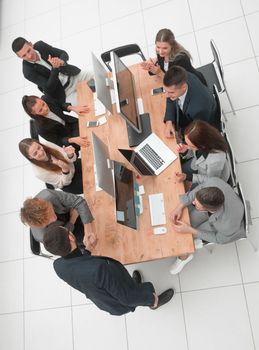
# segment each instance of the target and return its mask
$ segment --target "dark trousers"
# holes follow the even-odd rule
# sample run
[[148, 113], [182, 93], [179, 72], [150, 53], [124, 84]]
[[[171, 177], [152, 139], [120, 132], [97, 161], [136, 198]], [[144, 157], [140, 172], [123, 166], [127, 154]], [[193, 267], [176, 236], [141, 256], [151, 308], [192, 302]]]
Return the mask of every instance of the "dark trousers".
[[73, 176], [72, 182], [68, 185], [63, 187], [62, 189], [63, 191], [75, 194], [82, 194], [83, 192], [82, 172], [82, 168], [81, 159], [77, 159], [74, 163], [75, 169], [74, 178]]

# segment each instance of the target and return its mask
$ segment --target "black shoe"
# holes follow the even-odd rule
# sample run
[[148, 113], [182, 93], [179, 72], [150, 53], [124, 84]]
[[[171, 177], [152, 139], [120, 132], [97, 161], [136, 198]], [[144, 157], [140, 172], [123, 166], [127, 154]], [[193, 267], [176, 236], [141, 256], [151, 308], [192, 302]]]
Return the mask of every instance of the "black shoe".
[[174, 290], [173, 289], [169, 289], [165, 291], [158, 296], [158, 305], [155, 307], [151, 307], [152, 310], [156, 310], [158, 308], [162, 306], [171, 300], [174, 294]]
[[142, 283], [142, 278], [140, 272], [138, 270], [134, 270], [132, 276], [132, 277], [135, 282], [135, 283], [139, 284]]

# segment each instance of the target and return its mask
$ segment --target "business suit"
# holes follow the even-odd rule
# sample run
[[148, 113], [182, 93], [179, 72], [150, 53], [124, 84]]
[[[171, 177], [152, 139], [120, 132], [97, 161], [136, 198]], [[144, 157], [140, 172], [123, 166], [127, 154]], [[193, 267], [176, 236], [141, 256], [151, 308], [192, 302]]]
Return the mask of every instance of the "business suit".
[[166, 110], [164, 120], [164, 122], [171, 121], [177, 127], [176, 123], [177, 119], [177, 113], [179, 113], [179, 128], [184, 130], [186, 126], [195, 120], [203, 120], [219, 128], [216, 113], [216, 102], [213, 96], [210, 92], [207, 87], [203, 85], [200, 81], [194, 74], [187, 72], [187, 82], [188, 88], [186, 96], [184, 102], [183, 107], [183, 111], [179, 108], [177, 99], [173, 101], [169, 98], [167, 98], [166, 103]]
[[191, 181], [194, 183], [200, 184], [207, 180], [208, 178], [213, 177], [218, 177], [227, 182], [229, 178], [230, 174], [230, 167], [226, 152], [219, 151], [214, 153], [211, 152], [206, 154], [206, 153], [197, 154], [197, 152], [194, 152], [193, 158], [182, 164], [182, 172], [187, 175], [187, 180]]
[[58, 276], [74, 288], [86, 295], [98, 308], [107, 312], [113, 315], [122, 315], [131, 311], [134, 311], [136, 306], [152, 306], [154, 303], [154, 288], [152, 284], [148, 282], [138, 284], [134, 281], [125, 268], [120, 262], [110, 258], [92, 256], [86, 251], [84, 255], [77, 249], [66, 256], [58, 259], [54, 261], [54, 268]]
[[37, 41], [33, 46], [34, 49], [40, 53], [41, 57], [46, 63], [50, 64], [48, 61], [48, 56], [57, 57], [64, 61], [65, 65], [58, 68], [53, 68], [52, 65], [49, 69], [39, 64], [30, 62], [23, 60], [23, 73], [25, 78], [32, 82], [36, 84], [41, 91], [63, 102], [66, 100], [65, 90], [61, 83], [59, 79], [59, 72], [70, 77], [79, 74], [81, 70], [77, 67], [66, 63], [69, 58], [68, 54], [63, 50], [58, 49], [53, 47], [42, 41]]
[[[169, 60], [168, 65], [168, 69], [169, 69], [173, 66], [180, 66], [183, 68], [187, 71], [193, 74], [206, 86], [207, 86], [206, 80], [205, 79], [201, 72], [198, 71], [192, 66], [190, 57], [184, 52], [179, 52], [179, 53], [175, 55], [172, 59]], [[161, 70], [165, 73], [164, 65], [165, 63], [164, 61], [164, 57], [161, 57], [158, 53], [157, 55], [157, 62], [156, 64], [160, 66]], [[153, 73], [149, 72], [150, 75], [154, 75]]]
[[[82, 239], [83, 230], [84, 230], [83, 224], [91, 223], [94, 220], [90, 210], [85, 199], [80, 196], [75, 195], [71, 193], [67, 193], [62, 191], [58, 191], [46, 189], [44, 189], [35, 196], [36, 197], [50, 202], [53, 206], [55, 212], [57, 216], [57, 221], [50, 225], [61, 226], [67, 227], [69, 231], [73, 232], [78, 239]], [[43, 237], [47, 227], [41, 228], [32, 227], [31, 230], [34, 238], [39, 242], [43, 242]], [[79, 217], [75, 225], [74, 225], [69, 222], [71, 208], [77, 210]]]
[[[62, 147], [63, 145], [67, 146], [71, 144], [68, 141], [69, 138], [79, 136], [79, 130], [78, 119], [69, 115], [65, 114], [63, 111], [67, 109], [68, 104], [60, 104], [58, 101], [51, 98], [48, 96], [44, 95], [40, 98], [46, 102], [51, 112], [52, 112], [64, 121], [66, 125], [64, 125], [57, 121], [47, 118], [40, 116], [34, 116], [35, 124], [36, 129], [38, 134], [48, 141]], [[72, 145], [79, 151], [79, 146], [75, 144]]]
[[[246, 237], [244, 226], [244, 207], [241, 200], [230, 186], [220, 178], [213, 177], [208, 179], [203, 183], [194, 188], [192, 191], [180, 196], [180, 200], [183, 205], [189, 209], [191, 226], [197, 229], [198, 233], [197, 237], [205, 241], [223, 244], [231, 242], [243, 237]], [[201, 189], [208, 187], [217, 187], [223, 192], [225, 199], [223, 206], [214, 213], [210, 215], [206, 212], [201, 212], [195, 209], [192, 204], [197, 192]]]

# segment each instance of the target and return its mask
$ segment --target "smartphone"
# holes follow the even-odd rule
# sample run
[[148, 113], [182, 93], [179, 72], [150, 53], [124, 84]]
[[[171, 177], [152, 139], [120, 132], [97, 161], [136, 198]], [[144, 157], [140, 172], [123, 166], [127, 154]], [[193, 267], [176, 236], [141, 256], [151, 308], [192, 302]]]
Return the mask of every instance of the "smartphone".
[[151, 95], [154, 95], [159, 94], [164, 92], [164, 88], [163, 87], [159, 87], [159, 88], [152, 89], [151, 91]]
[[97, 121], [87, 121], [86, 126], [89, 127], [95, 127], [99, 126], [99, 120], [95, 120]]

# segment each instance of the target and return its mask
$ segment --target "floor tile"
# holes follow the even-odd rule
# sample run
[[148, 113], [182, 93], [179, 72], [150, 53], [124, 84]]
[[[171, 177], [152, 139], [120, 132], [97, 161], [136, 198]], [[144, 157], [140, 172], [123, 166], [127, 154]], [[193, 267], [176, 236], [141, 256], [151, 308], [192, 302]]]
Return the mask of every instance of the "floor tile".
[[258, 301], [259, 289], [259, 284], [257, 283], [255, 284], [251, 284], [245, 285], [245, 290], [247, 301], [249, 313], [255, 344], [256, 350], [259, 346], [259, 305]]
[[185, 266], [180, 275], [181, 290], [184, 291], [207, 288], [211, 288], [219, 286], [226, 286], [241, 283], [241, 275], [237, 257], [235, 243], [224, 245], [214, 245], [211, 254], [205, 247], [197, 250], [192, 261]]
[[10, 212], [19, 211], [22, 202], [23, 196], [23, 171], [22, 167], [10, 169], [0, 172], [0, 192], [3, 199], [4, 197], [4, 201], [0, 201], [0, 214], [8, 213]]
[[5, 313], [19, 312], [23, 311], [23, 260], [17, 260], [10, 262], [4, 262], [0, 264], [0, 275], [2, 280], [0, 294], [0, 314]]
[[[87, 340], [87, 347], [93, 349], [102, 349], [127, 350], [126, 334], [125, 325], [125, 321], [123, 316], [119, 317], [112, 316], [105, 312], [100, 310], [94, 305], [89, 305], [85, 306], [77, 306], [73, 307], [73, 318], [74, 340], [74, 350], [85, 350], [86, 342]], [[96, 333], [97, 329], [101, 330], [101, 335]]]
[[[4, 116], [1, 121], [0, 130], [4, 130], [10, 128], [20, 125], [23, 123], [23, 111], [21, 102], [23, 94], [23, 88], [20, 88], [0, 95], [0, 99], [1, 111], [2, 115]], [[23, 74], [20, 71], [19, 74]]]
[[21, 313], [12, 314], [0, 315], [0, 328], [1, 348], [4, 350], [6, 349], [11, 350], [24, 350], [23, 345], [23, 314]]
[[[19, 150], [18, 145], [18, 144], [23, 137], [23, 130], [20, 125], [17, 127], [11, 128], [6, 130], [0, 131], [0, 159], [1, 159], [5, 160], [1, 162], [0, 167], [0, 171], [3, 170], [19, 166], [22, 166], [23, 162], [23, 157]], [[6, 157], [6, 156], [7, 146], [8, 148], [8, 157]]]
[[111, 3], [110, 3], [105, 0], [100, 0], [99, 2], [100, 14], [101, 23], [103, 23], [111, 21], [115, 19], [123, 17], [136, 12], [140, 11], [140, 0], [134, 0], [130, 1], [124, 0], [114, 2], [114, 6], [111, 6]]
[[134, 313], [129, 314], [126, 316], [127, 322], [126, 321], [129, 343], [129, 350], [137, 350], [148, 349], [152, 350], [161, 349], [171, 349], [173, 348], [181, 350], [188, 350], [186, 339], [181, 298], [179, 294], [176, 294], [170, 302], [157, 310], [151, 310], [147, 308], [137, 308]]
[[185, 316], [189, 350], [205, 349], [216, 350], [220, 349], [225, 350], [233, 349], [238, 350], [254, 350], [246, 305], [242, 286], [234, 286], [230, 287], [183, 293], [183, 304]]
[[245, 14], [251, 13], [257, 11], [259, 11], [259, 4], [258, 0], [241, 0], [241, 4]]
[[24, 29], [24, 25], [23, 21], [18, 23], [1, 30], [0, 52], [0, 59], [11, 58], [9, 57], [14, 57], [15, 53], [11, 50], [11, 45], [14, 39], [20, 36], [23, 36]]
[[24, 0], [19, 1], [13, 0], [3, 0], [1, 3], [1, 14], [7, 14], [8, 12], [8, 15], [1, 15], [1, 19], [0, 24], [1, 28], [5, 28], [5, 27], [13, 25], [24, 20]]
[[57, 350], [69, 350], [73, 349], [71, 312], [71, 308], [62, 308], [60, 309], [54, 309], [38, 311], [28, 312], [25, 313], [25, 350], [45, 350], [49, 348]]
[[53, 9], [58, 8], [59, 4], [59, 0], [47, 0], [43, 2], [37, 2], [33, 0], [25, 0], [25, 19], [28, 19], [47, 12]]
[[23, 77], [22, 73], [21, 60], [14, 56], [11, 57], [7, 59], [1, 60], [0, 71], [1, 77], [1, 81], [5, 83], [0, 85], [0, 94], [3, 94], [11, 91], [15, 89], [22, 88], [23, 86]]
[[256, 12], [256, 13], [246, 16], [246, 17], [248, 28], [251, 38], [254, 50], [255, 50], [255, 53], [258, 57], [259, 53], [259, 43], [257, 34], [259, 29], [259, 12]]

